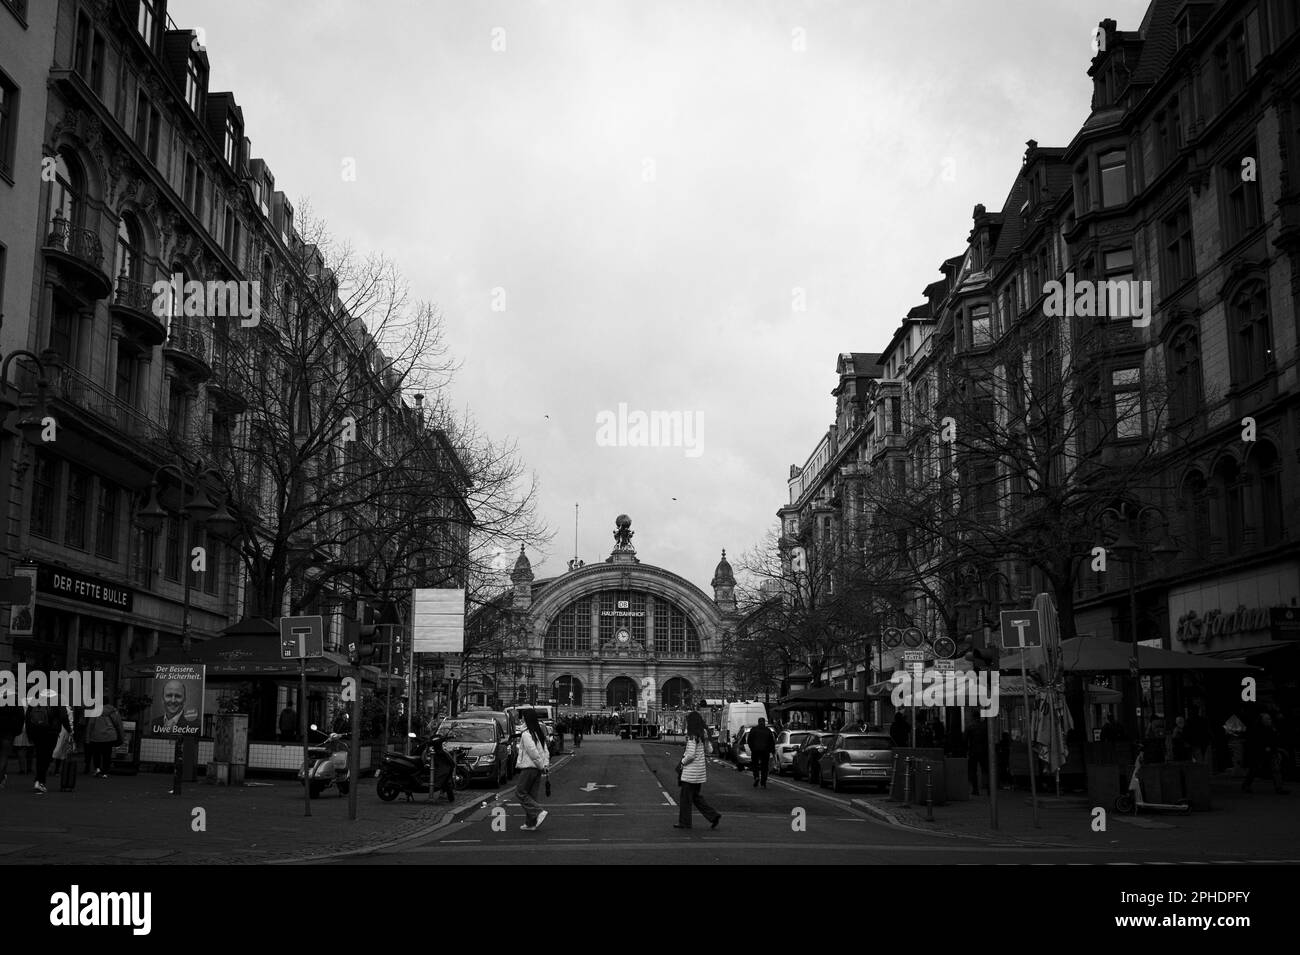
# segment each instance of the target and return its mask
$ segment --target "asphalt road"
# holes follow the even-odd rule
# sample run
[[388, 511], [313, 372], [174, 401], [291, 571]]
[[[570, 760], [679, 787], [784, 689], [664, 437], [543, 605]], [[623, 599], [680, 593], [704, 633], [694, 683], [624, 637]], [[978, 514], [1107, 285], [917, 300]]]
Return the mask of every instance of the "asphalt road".
[[1046, 842], [1028, 845], [966, 839], [896, 828], [850, 806], [851, 795], [838, 795], [803, 784], [772, 776], [766, 789], [753, 788], [752, 777], [719, 760], [711, 761], [703, 795], [724, 816], [716, 831], [697, 815], [692, 831], [675, 830], [677, 794], [674, 767], [681, 754], [681, 744], [626, 742], [597, 737], [575, 752], [568, 752], [552, 766], [552, 796], [541, 800], [550, 814], [537, 832], [520, 831], [525, 818], [510, 786], [500, 792], [472, 790], [479, 807], [430, 833], [382, 851], [334, 860], [332, 864], [687, 864], [776, 862], [782, 864], [1114, 864], [1190, 862], [1201, 858], [1192, 847], [1163, 850], [1080, 846]]

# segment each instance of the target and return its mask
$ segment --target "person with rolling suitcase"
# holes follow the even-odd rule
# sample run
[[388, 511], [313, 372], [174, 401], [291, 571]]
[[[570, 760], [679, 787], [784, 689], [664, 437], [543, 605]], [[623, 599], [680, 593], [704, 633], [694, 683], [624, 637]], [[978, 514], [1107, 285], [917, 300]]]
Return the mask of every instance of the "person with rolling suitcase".
[[61, 730], [52, 755], [58, 767], [60, 781], [59, 786], [61, 792], [74, 791], [78, 774], [76, 735], [75, 728], [77, 724], [75, 714], [71, 707], [62, 707], [67, 716], [67, 724]]

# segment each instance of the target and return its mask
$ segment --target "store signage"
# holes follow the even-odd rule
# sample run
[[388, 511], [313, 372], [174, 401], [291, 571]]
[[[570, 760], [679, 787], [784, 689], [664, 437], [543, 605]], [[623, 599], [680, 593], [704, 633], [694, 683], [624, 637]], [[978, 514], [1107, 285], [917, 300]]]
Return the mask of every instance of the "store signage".
[[1300, 608], [1294, 607], [1280, 607], [1271, 609], [1270, 614], [1273, 640], [1300, 640]]
[[[1213, 638], [1236, 636], [1249, 632], [1269, 630], [1273, 625], [1275, 611], [1280, 612], [1296, 608], [1247, 608], [1243, 605], [1226, 615], [1219, 609], [1208, 610], [1202, 617], [1194, 610], [1190, 610], [1178, 619], [1175, 638], [1185, 644], [1207, 642]], [[1300, 632], [1295, 636], [1300, 639]]]
[[37, 588], [39, 592], [98, 606], [107, 607], [129, 613], [133, 607], [133, 591], [110, 581], [47, 565], [40, 565], [37, 576]]

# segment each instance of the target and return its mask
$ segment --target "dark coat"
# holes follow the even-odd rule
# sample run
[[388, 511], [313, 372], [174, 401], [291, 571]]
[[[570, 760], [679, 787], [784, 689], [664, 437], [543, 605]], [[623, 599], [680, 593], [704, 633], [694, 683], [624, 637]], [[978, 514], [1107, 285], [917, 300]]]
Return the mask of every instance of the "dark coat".
[[[19, 705], [0, 705], [0, 738], [11, 738], [16, 737], [22, 733], [24, 728], [24, 711]], [[4, 767], [0, 767], [1, 772]]]
[[765, 725], [756, 727], [749, 732], [747, 742], [751, 754], [755, 756], [774, 752], [775, 744], [775, 737], [770, 728]]
[[26, 727], [29, 738], [34, 740], [40, 738], [57, 737], [60, 729], [65, 729], [71, 736], [72, 728], [66, 707], [61, 706], [30, 706], [26, 712]]

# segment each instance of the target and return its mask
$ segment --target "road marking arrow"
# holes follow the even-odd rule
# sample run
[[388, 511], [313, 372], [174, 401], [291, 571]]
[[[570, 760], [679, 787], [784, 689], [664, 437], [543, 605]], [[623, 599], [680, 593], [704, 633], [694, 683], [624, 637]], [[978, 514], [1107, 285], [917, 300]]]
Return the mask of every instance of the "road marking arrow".
[[581, 788], [580, 791], [588, 792], [592, 792], [602, 788], [615, 788], [615, 785], [611, 784], [604, 784], [598, 785], [593, 782], [589, 782], [586, 786]]

